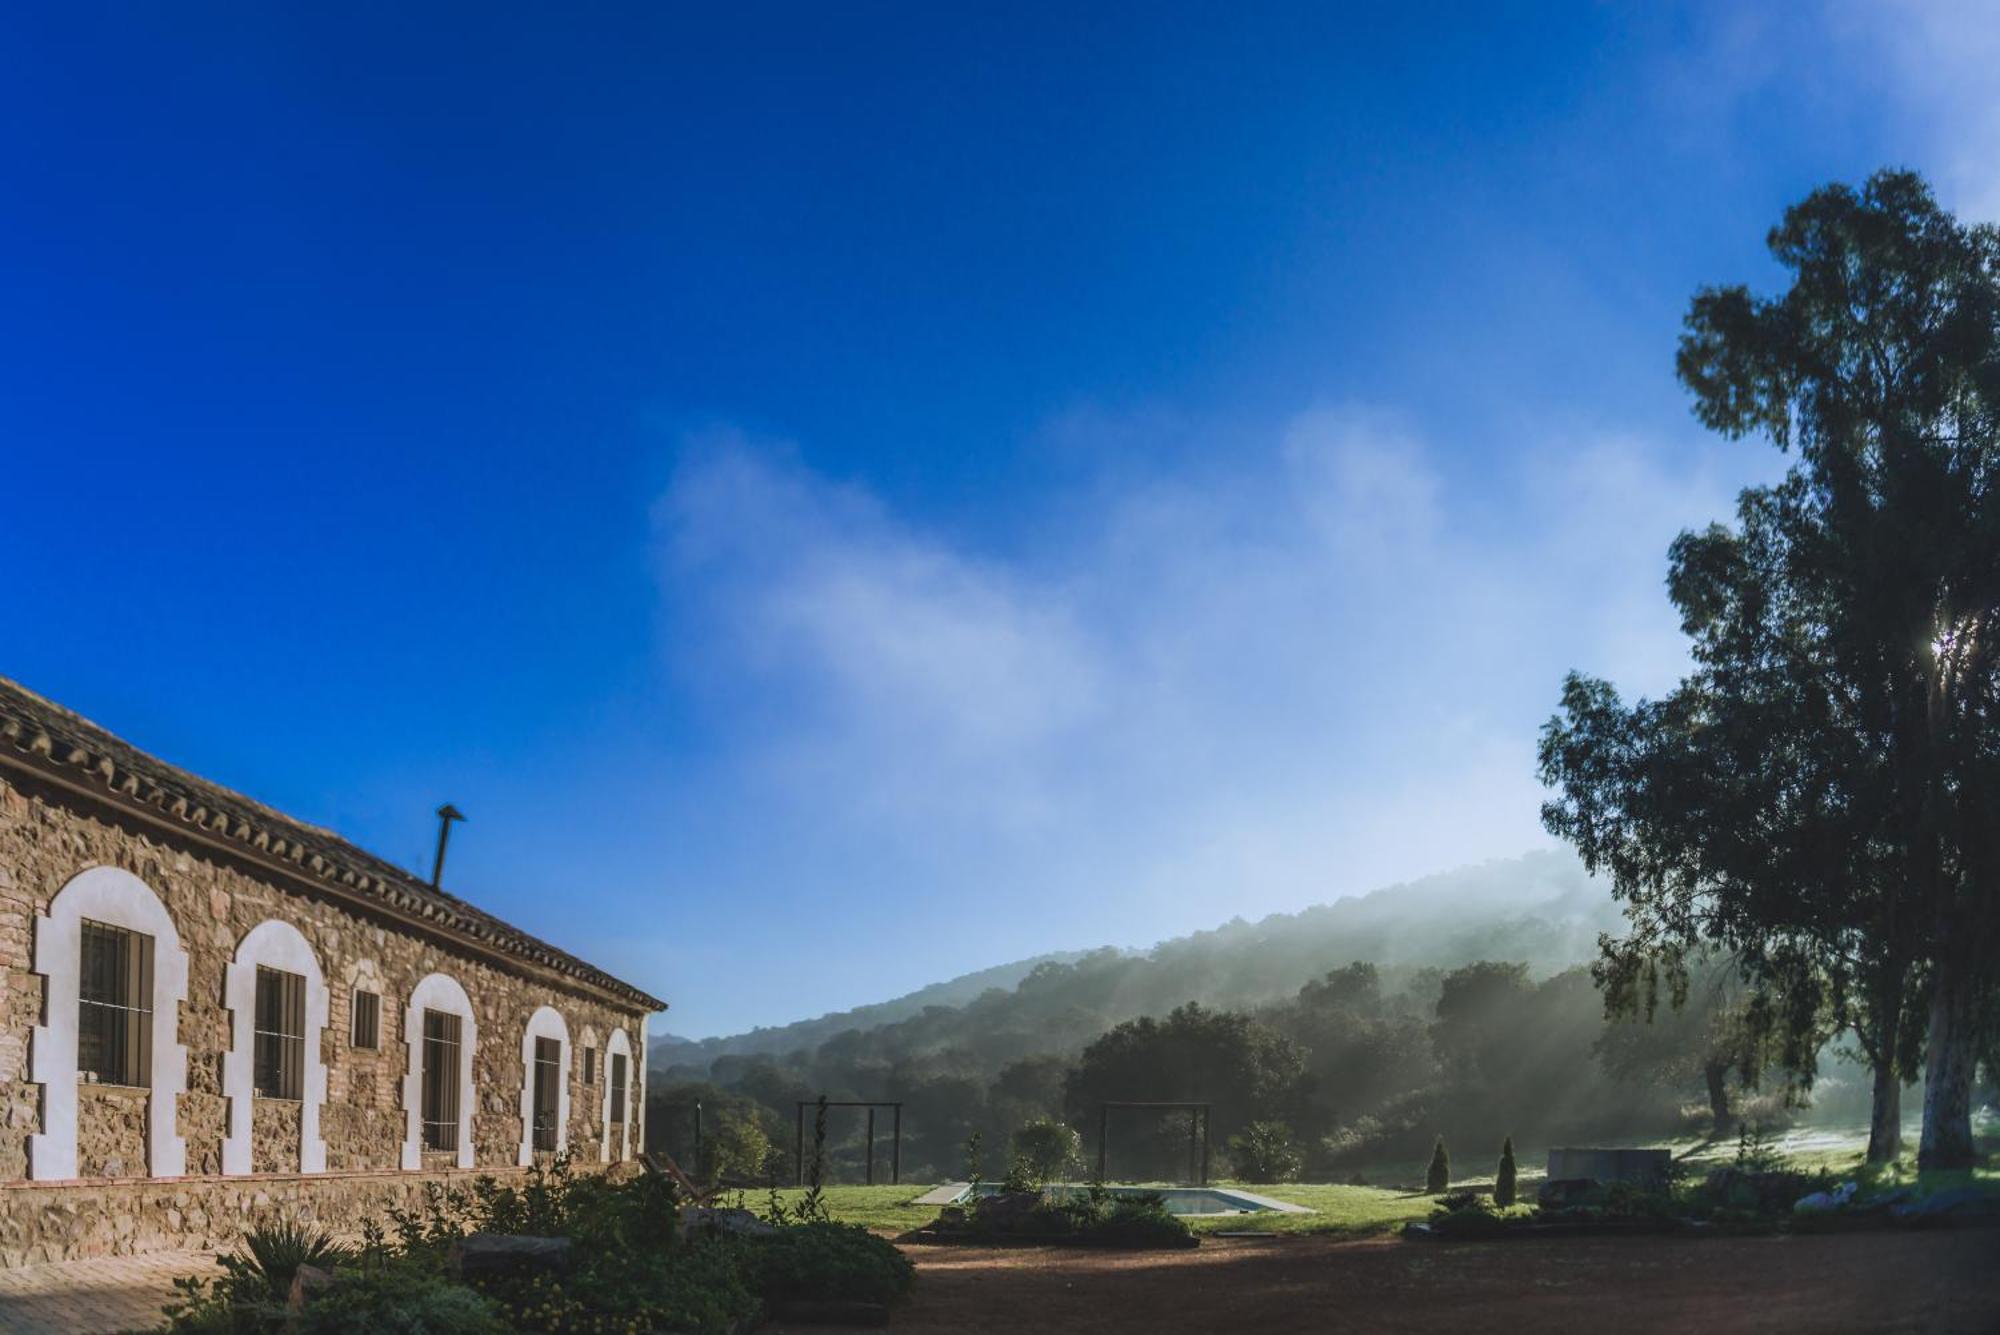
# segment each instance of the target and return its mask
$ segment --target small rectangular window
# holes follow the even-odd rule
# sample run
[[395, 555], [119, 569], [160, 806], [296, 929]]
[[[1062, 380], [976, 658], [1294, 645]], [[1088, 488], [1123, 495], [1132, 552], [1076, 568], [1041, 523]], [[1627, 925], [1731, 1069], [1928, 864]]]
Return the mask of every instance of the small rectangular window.
[[426, 1009], [423, 1013], [421, 1111], [423, 1146], [428, 1151], [457, 1151], [459, 1138], [460, 1052], [461, 1017], [452, 1013]]
[[614, 1052], [610, 1057], [610, 1079], [611, 1123], [622, 1126], [626, 1120], [626, 1055]]
[[351, 1043], [354, 1048], [374, 1050], [379, 1047], [380, 996], [374, 992], [357, 990], [353, 996]]
[[255, 1093], [262, 1097], [295, 1100], [302, 1098], [305, 1049], [305, 979], [299, 974], [258, 966], [256, 977], [253, 1068]]
[[596, 1081], [595, 1059], [597, 1054], [594, 1046], [587, 1046], [583, 1048], [582, 1083], [586, 1085], [594, 1085]]
[[153, 937], [86, 919], [82, 921], [78, 1027], [78, 1072], [90, 1080], [115, 1085], [149, 1086], [152, 1039]]
[[558, 1141], [560, 1072], [562, 1059], [561, 1044], [557, 1039], [538, 1037], [535, 1042], [533, 1100], [533, 1149], [555, 1151]]

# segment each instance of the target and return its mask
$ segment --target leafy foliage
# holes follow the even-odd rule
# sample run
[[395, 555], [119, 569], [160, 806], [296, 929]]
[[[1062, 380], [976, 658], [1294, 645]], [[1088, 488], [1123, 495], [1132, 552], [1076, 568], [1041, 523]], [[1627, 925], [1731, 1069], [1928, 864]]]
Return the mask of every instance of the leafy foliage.
[[1304, 1157], [1290, 1128], [1280, 1121], [1261, 1121], [1252, 1123], [1228, 1142], [1229, 1159], [1236, 1176], [1245, 1181], [1256, 1183], [1274, 1183], [1293, 1180], [1303, 1167]]
[[1080, 1134], [1072, 1127], [1052, 1117], [1041, 1117], [1024, 1124], [1015, 1131], [1012, 1140], [1013, 1164], [1018, 1165], [1025, 1179], [1038, 1186], [1063, 1179], [1074, 1173], [1082, 1163], [1082, 1142]]
[[756, 1288], [770, 1299], [802, 1298], [890, 1303], [908, 1295], [914, 1283], [914, 1268], [898, 1248], [858, 1226], [824, 1222], [784, 1229], [774, 1237], [757, 1240], [752, 1250]]

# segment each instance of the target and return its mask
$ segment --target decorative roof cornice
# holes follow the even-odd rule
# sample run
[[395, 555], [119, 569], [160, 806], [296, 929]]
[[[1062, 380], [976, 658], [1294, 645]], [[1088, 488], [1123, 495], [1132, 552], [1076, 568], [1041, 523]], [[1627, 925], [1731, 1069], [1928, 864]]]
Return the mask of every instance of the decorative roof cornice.
[[650, 1011], [666, 1010], [665, 1003], [427, 883], [326, 830], [306, 824], [144, 753], [89, 721], [6, 678], [0, 676], [0, 760], [94, 793], [110, 803], [170, 828], [178, 825], [208, 844], [221, 847], [345, 899], [362, 902], [433, 933], [462, 941], [483, 953], [511, 958], [555, 973], [618, 1002]]

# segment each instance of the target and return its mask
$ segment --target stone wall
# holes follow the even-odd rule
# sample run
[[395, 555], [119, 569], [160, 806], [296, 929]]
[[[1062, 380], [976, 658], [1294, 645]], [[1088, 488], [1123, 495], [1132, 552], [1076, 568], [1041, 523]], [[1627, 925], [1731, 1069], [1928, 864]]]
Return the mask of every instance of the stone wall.
[[[388, 1207], [419, 1207], [427, 1184], [467, 1188], [478, 1176], [490, 1176], [503, 1183], [519, 1183], [523, 1169], [486, 1171], [296, 1174], [247, 1177], [116, 1180], [56, 1185], [12, 1183], [0, 1186], [0, 1267], [177, 1249], [228, 1249], [235, 1245], [249, 1226], [278, 1219], [296, 1219], [318, 1224], [345, 1241], [358, 1241], [363, 1220], [384, 1221]], [[627, 1165], [609, 1171], [632, 1171]]]
[[147, 1169], [147, 1113], [150, 1096], [147, 1090], [118, 1086], [87, 1084], [79, 1086], [78, 1113], [78, 1158], [80, 1174], [91, 1177], [118, 1177], [144, 1175]]
[[[178, 1017], [179, 1040], [187, 1046], [187, 1087], [176, 1112], [190, 1177], [219, 1175], [229, 1109], [221, 1081], [233, 1020], [224, 1002], [224, 970], [247, 931], [275, 917], [295, 925], [311, 945], [329, 990], [328, 1023], [318, 1039], [328, 1078], [320, 1125], [330, 1172], [398, 1169], [405, 1131], [402, 1088], [410, 1054], [403, 1031], [405, 1002], [415, 984], [430, 972], [456, 977], [472, 1002], [478, 1035], [474, 1051], [473, 1140], [477, 1170], [513, 1170], [521, 1141], [522, 1035], [531, 1012], [544, 1003], [563, 1013], [570, 1036], [568, 1145], [580, 1166], [599, 1160], [605, 1067], [600, 1044], [595, 1084], [581, 1083], [583, 1036], [624, 1028], [638, 1053], [642, 1016], [583, 990], [510, 972], [480, 955], [295, 890], [255, 866], [185, 841], [135, 816], [65, 794], [38, 781], [0, 770], [0, 1103], [0, 1185], [27, 1178], [29, 1135], [40, 1129], [40, 1088], [28, 1080], [30, 1031], [42, 1015], [44, 978], [32, 972], [34, 919], [67, 882], [93, 865], [121, 868], [145, 882], [163, 901], [188, 952], [189, 990]], [[124, 1179], [144, 1172], [145, 1093], [83, 1086], [79, 1106], [81, 1176]], [[297, 1170], [299, 1105], [257, 1099], [252, 1118], [254, 1166], [259, 1173]], [[1, 1228], [27, 1200], [61, 1215], [63, 1193], [134, 1192], [146, 1201], [207, 1200], [210, 1190], [179, 1178], [175, 1188], [41, 1186], [47, 1200], [6, 1185]], [[352, 1046], [352, 993], [357, 977], [381, 993], [378, 1047]], [[228, 1202], [256, 1195], [258, 1179], [229, 1179]], [[160, 1219], [182, 1218], [208, 1205], [159, 1206]], [[148, 1237], [172, 1232], [157, 1221], [137, 1228]], [[191, 1234], [158, 1245], [195, 1245]]]

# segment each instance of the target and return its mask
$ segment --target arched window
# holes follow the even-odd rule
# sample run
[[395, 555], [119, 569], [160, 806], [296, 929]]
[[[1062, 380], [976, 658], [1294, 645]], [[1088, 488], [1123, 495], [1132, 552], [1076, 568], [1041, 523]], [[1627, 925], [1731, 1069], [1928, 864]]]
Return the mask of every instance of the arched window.
[[402, 1090], [407, 1123], [401, 1163], [406, 1170], [421, 1169], [425, 1152], [453, 1152], [459, 1168], [473, 1167], [472, 1117], [474, 1100], [473, 1061], [478, 1033], [473, 1008], [462, 986], [448, 974], [434, 973], [425, 977], [412, 992], [404, 1014], [404, 1033], [410, 1059]]
[[256, 1097], [298, 1100], [300, 1125], [299, 1172], [325, 1172], [326, 1148], [320, 1133], [320, 1115], [326, 1099], [327, 1073], [322, 1057], [320, 1036], [328, 1021], [329, 995], [318, 959], [304, 935], [288, 922], [267, 919], [245, 935], [225, 973], [225, 1003], [232, 1014], [232, 1042], [223, 1059], [223, 1091], [229, 1102], [229, 1122], [221, 1153], [224, 1174], [246, 1174], [253, 1171], [253, 1110]]
[[633, 1158], [633, 1140], [632, 1093], [634, 1082], [634, 1069], [630, 1040], [622, 1027], [612, 1031], [605, 1045], [602, 1071], [598, 1074], [602, 1087], [602, 1134], [601, 1157], [604, 1162], [613, 1162], [614, 1131], [616, 1135], [618, 1161]]
[[546, 1004], [535, 1011], [524, 1028], [522, 1047], [524, 1081], [521, 1095], [522, 1135], [517, 1162], [524, 1167], [532, 1163], [536, 1150], [560, 1152], [567, 1148], [567, 1133], [570, 1110], [569, 1072], [570, 1042], [567, 1024], [562, 1014]]
[[32, 1027], [30, 1079], [44, 1086], [42, 1131], [29, 1137], [29, 1169], [32, 1180], [59, 1180], [77, 1177], [78, 1080], [85, 1066], [98, 1081], [144, 1086], [149, 1092], [147, 1116], [147, 1168], [154, 1177], [181, 1176], [185, 1171], [185, 1143], [177, 1129], [178, 1097], [186, 1088], [186, 1048], [177, 1041], [178, 1007], [187, 996], [188, 958], [161, 897], [136, 876], [117, 868], [96, 867], [75, 876], [51, 900], [48, 913], [35, 921], [34, 971], [46, 979], [46, 1023]]

